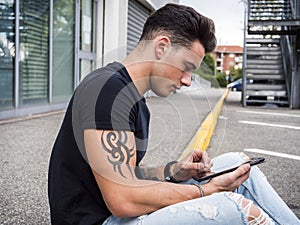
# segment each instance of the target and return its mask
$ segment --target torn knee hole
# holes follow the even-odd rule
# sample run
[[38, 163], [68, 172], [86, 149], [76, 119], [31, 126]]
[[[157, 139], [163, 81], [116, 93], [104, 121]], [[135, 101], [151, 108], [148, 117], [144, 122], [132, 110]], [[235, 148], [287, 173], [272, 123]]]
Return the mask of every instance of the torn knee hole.
[[245, 214], [249, 222], [249, 225], [257, 225], [261, 224], [262, 225], [266, 225], [273, 224], [273, 223], [265, 212], [264, 212], [250, 200], [239, 194], [233, 193], [229, 193], [229, 195], [232, 199], [236, 201], [238, 205], [242, 208], [242, 212]]

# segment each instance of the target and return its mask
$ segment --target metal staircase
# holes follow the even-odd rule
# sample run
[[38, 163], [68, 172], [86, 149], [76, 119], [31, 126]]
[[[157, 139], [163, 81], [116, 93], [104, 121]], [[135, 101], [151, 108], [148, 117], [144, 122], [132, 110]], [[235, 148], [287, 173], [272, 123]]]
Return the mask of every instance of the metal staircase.
[[243, 84], [243, 106], [255, 104], [264, 104], [268, 103], [291, 107], [291, 90], [293, 80], [291, 78], [290, 72], [295, 69], [295, 65], [291, 65], [294, 63], [289, 62], [289, 69], [286, 61], [296, 61], [296, 51], [292, 52], [288, 52], [285, 48], [293, 42], [283, 42], [286, 38], [291, 36], [295, 37], [299, 35], [300, 27], [300, 17], [298, 18], [296, 14], [300, 4], [300, 0], [248, 0], [248, 24], [247, 35], [245, 35], [244, 57]]

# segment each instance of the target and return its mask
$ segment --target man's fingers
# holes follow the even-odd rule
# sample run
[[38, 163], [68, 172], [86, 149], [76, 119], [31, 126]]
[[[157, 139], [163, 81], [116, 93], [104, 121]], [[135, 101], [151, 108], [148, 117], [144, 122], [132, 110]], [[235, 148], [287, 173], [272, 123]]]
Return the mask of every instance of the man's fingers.
[[202, 160], [201, 161], [205, 164], [206, 168], [207, 166], [208, 168], [211, 163], [211, 159], [209, 158], [207, 153], [205, 152], [203, 152], [202, 156]]
[[192, 164], [194, 169], [198, 172], [201, 171], [210, 171], [210, 169], [212, 166], [212, 162], [207, 163], [209, 164], [202, 163], [204, 162], [200, 162], [198, 163], [194, 163]]
[[242, 175], [247, 173], [250, 169], [250, 164], [248, 163], [246, 164], [245, 164], [239, 167], [235, 170], [235, 172]]
[[192, 153], [192, 158], [193, 162], [200, 162], [202, 159], [203, 155], [205, 152], [204, 151], [194, 150]]
[[232, 172], [235, 173], [236, 176], [238, 181], [240, 182], [238, 183], [243, 183], [247, 178], [248, 180], [250, 169], [250, 164], [247, 164], [243, 165], [238, 168], [234, 171]]
[[200, 150], [196, 151], [196, 149], [193, 153], [193, 162], [198, 162], [203, 164], [205, 166], [203, 167], [199, 167], [199, 169], [204, 168], [211, 168], [212, 166], [211, 160], [208, 155], [206, 151], [198, 151]]

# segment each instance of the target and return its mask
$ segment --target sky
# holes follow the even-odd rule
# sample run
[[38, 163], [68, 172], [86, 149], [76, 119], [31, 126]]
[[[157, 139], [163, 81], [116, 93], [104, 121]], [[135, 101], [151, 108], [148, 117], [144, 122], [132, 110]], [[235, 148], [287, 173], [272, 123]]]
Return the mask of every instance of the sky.
[[179, 0], [179, 4], [187, 5], [192, 7], [200, 13], [214, 20], [216, 29], [216, 33], [218, 45], [236, 45], [243, 46], [243, 39], [244, 17], [244, 5], [241, 0]]

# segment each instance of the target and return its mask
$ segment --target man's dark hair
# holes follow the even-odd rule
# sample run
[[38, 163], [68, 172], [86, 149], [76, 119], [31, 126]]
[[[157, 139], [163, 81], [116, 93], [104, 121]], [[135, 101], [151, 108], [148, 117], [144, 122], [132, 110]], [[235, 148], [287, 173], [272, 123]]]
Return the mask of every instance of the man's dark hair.
[[215, 29], [214, 22], [210, 19], [202, 15], [196, 11], [192, 8], [187, 6], [174, 4], [168, 4], [154, 12], [147, 20], [144, 26], [143, 32], [140, 40], [153, 40], [157, 35], [162, 34], [169, 36], [172, 44], [176, 44], [188, 48], [192, 45], [194, 41], [198, 40], [202, 44], [204, 48], [206, 53], [211, 52], [215, 49], [216, 45]]

